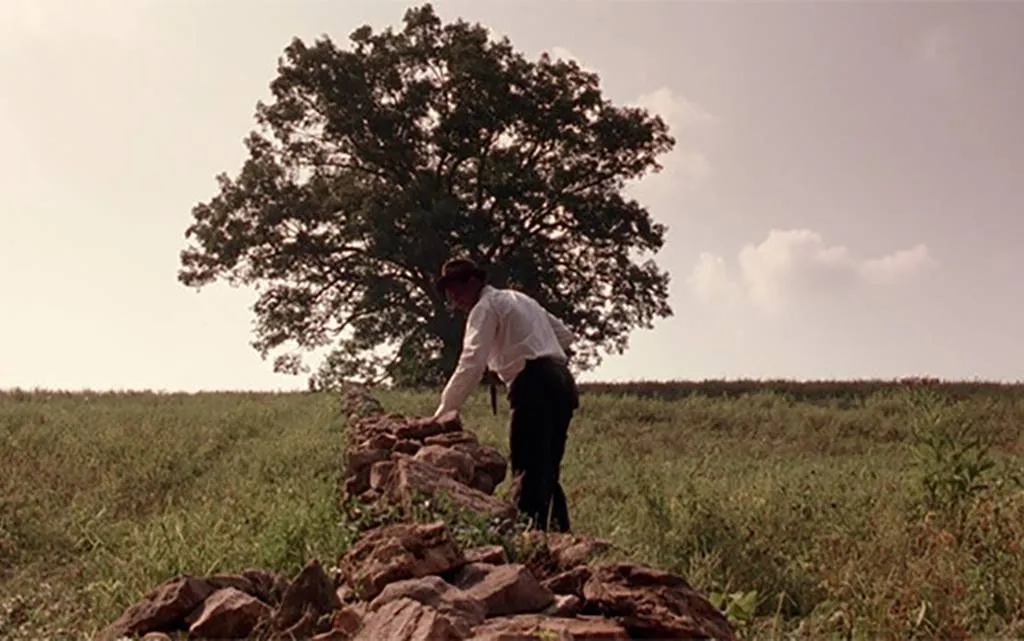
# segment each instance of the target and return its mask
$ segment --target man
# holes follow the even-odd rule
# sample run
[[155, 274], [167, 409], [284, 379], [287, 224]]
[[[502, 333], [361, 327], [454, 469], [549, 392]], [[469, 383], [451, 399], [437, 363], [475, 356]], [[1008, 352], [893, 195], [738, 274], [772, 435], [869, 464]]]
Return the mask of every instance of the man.
[[560, 483], [560, 467], [570, 422], [579, 404], [576, 383], [567, 366], [567, 350], [575, 338], [562, 321], [543, 308], [536, 300], [518, 291], [496, 288], [487, 283], [486, 273], [470, 259], [456, 258], [444, 263], [437, 287], [453, 305], [468, 315], [459, 363], [443, 391], [435, 416], [460, 408], [489, 366], [507, 387], [511, 413], [509, 435], [512, 475], [519, 478], [518, 510], [532, 521], [534, 528], [546, 530], [553, 526], [563, 532], [569, 532], [569, 518], [566, 498]]

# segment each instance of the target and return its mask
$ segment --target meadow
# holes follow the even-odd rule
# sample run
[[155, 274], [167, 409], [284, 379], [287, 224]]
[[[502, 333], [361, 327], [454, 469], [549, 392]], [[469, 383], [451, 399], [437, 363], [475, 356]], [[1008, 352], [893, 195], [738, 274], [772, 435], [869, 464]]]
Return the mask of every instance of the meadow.
[[[976, 384], [792, 383], [782, 382], [661, 383], [587, 386], [570, 437], [562, 472], [576, 532], [609, 539], [629, 558], [680, 573], [727, 610], [745, 638], [959, 639], [1024, 637], [1024, 464], [1024, 387]], [[338, 489], [345, 425], [339, 397], [325, 393], [70, 393], [10, 391], [0, 395], [0, 639], [87, 638], [152, 587], [177, 573], [210, 574], [260, 566], [293, 575], [312, 556], [333, 564], [357, 532], [340, 507]], [[507, 406], [492, 416], [485, 391], [473, 397], [462, 415], [466, 427], [505, 452]], [[388, 411], [424, 416], [434, 410], [438, 392], [380, 390], [376, 395]]]

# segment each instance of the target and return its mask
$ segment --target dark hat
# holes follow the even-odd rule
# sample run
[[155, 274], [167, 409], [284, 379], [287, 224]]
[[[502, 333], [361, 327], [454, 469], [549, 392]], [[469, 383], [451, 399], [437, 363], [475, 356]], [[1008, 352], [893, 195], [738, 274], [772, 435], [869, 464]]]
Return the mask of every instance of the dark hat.
[[436, 282], [436, 286], [439, 291], [443, 293], [449, 284], [454, 282], [465, 281], [473, 277], [486, 281], [486, 272], [481, 268], [472, 260], [468, 258], [453, 258], [444, 263], [441, 269], [441, 274]]

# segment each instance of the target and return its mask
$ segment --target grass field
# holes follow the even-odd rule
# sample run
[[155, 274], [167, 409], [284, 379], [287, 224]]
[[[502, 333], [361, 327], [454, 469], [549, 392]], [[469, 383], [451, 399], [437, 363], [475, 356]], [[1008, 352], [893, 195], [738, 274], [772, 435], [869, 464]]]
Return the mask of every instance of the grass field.
[[[574, 423], [563, 469], [576, 531], [610, 539], [635, 560], [679, 572], [704, 592], [721, 597], [747, 638], [963, 638], [1024, 636], [1024, 497], [1020, 481], [1024, 448], [1024, 388], [902, 386], [834, 384], [590, 387]], [[0, 639], [87, 638], [149, 589], [177, 572], [210, 574], [261, 566], [292, 574], [311, 556], [334, 562], [353, 538], [337, 504], [344, 425], [338, 398], [323, 394], [74, 394], [10, 392], [0, 396]], [[483, 392], [465, 408], [464, 423], [505, 452], [505, 407], [492, 417]], [[422, 416], [434, 411], [437, 391], [378, 393], [387, 410]]]

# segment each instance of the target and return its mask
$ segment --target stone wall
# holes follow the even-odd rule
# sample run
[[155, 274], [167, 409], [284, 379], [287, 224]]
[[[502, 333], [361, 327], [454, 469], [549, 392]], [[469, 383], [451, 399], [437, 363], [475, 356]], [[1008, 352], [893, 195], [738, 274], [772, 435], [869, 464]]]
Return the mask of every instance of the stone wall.
[[[734, 631], [724, 616], [680, 577], [645, 566], [602, 559], [610, 544], [585, 536], [516, 531], [514, 505], [494, 495], [496, 488], [509, 479], [507, 461], [497, 449], [479, 443], [472, 433], [464, 431], [456, 413], [432, 421], [385, 413], [368, 389], [352, 388], [344, 394], [348, 426], [342, 500], [390, 515], [389, 519], [366, 530], [340, 558], [333, 576], [314, 558], [292, 580], [266, 571], [248, 570], [238, 575], [174, 577], [147, 594], [101, 634], [102, 639], [139, 636], [154, 641], [179, 633], [195, 638], [311, 639], [326, 641], [394, 639], [424, 641], [551, 639], [736, 639]], [[425, 499], [443, 501], [479, 519], [510, 544], [461, 546], [446, 520], [416, 521], [416, 506]]]

